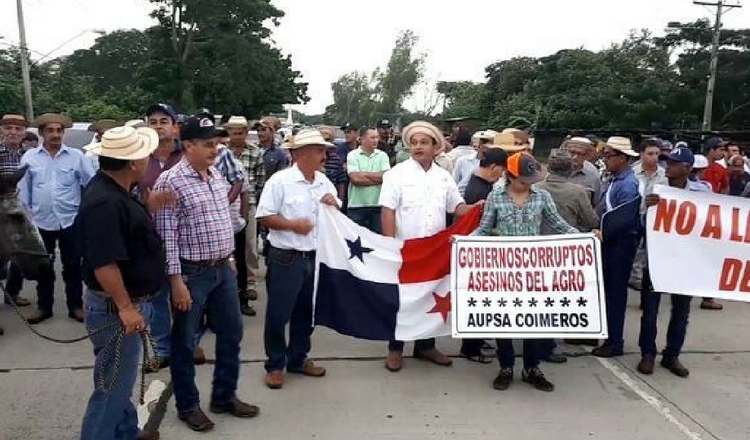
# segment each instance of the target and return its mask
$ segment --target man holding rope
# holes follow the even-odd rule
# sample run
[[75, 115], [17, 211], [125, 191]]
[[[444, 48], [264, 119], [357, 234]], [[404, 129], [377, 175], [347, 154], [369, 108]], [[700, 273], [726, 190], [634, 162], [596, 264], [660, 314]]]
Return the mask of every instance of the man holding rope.
[[[93, 144], [85, 149], [99, 156], [100, 170], [92, 180], [82, 198], [78, 219], [83, 258], [83, 278], [87, 288], [84, 298], [84, 313], [86, 326], [90, 333], [96, 359], [94, 370], [95, 389], [88, 403], [82, 426], [81, 440], [105, 440], [126, 439], [155, 440], [159, 438], [159, 432], [139, 432], [137, 413], [131, 401], [132, 390], [137, 376], [142, 339], [152, 313], [151, 298], [158, 293], [166, 278], [166, 254], [163, 241], [157, 232], [148, 209], [132, 195], [131, 191], [145, 175], [150, 154], [157, 148], [159, 141], [157, 133], [150, 128], [118, 127], [105, 132], [101, 143]], [[170, 202], [174, 195], [167, 193], [150, 193], [147, 203], [152, 212]]]

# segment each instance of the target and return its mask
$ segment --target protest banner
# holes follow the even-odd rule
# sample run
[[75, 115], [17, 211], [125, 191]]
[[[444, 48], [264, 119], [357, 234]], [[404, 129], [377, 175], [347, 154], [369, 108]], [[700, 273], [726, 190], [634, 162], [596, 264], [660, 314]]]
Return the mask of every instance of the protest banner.
[[721, 195], [705, 192], [695, 192], [658, 185], [654, 192], [662, 197], [659, 204], [649, 209], [647, 215], [647, 244], [649, 269], [655, 292], [676, 293], [692, 296], [722, 298], [731, 300], [750, 301], [750, 199]]
[[451, 288], [454, 293], [452, 312], [452, 334], [454, 338], [568, 338], [603, 339], [607, 337], [607, 331], [602, 274], [600, 242], [591, 234], [527, 237], [455, 237], [452, 250]]

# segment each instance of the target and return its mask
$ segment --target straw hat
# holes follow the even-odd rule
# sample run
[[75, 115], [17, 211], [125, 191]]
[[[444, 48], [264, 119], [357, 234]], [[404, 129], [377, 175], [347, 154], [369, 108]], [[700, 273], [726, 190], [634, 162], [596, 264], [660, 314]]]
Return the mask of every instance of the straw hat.
[[132, 127], [124, 126], [110, 129], [105, 132], [102, 137], [102, 141], [98, 143], [94, 143], [84, 147], [85, 150], [97, 155], [110, 158], [130, 161], [144, 159], [154, 152], [158, 146], [159, 142], [158, 134], [152, 129], [148, 127], [144, 127], [136, 129]]
[[137, 128], [146, 127], [148, 126], [146, 122], [144, 120], [140, 119], [133, 119], [128, 121], [123, 125], [130, 127]]
[[93, 132], [103, 132], [116, 127], [119, 125], [117, 121], [112, 119], [103, 119], [95, 122], [88, 127], [88, 131]]
[[618, 136], [614, 136], [607, 139], [606, 145], [626, 155], [633, 157], [640, 157], [639, 153], [633, 150], [631, 142], [629, 138]]
[[403, 141], [405, 145], [410, 146], [411, 144], [411, 138], [415, 135], [420, 133], [428, 136], [435, 140], [436, 144], [442, 149], [444, 145], [445, 140], [441, 131], [437, 127], [430, 123], [425, 121], [415, 121], [405, 127], [402, 132], [403, 134]]
[[28, 123], [25, 117], [21, 115], [13, 114], [5, 114], [0, 121], [0, 125], [4, 126], [9, 125], [13, 125], [25, 127], [28, 127]]
[[493, 148], [500, 148], [507, 152], [511, 153], [523, 151], [527, 148], [527, 145], [516, 145], [515, 143], [517, 138], [514, 134], [509, 132], [497, 134], [494, 138], [493, 143], [488, 147]]
[[249, 124], [246, 118], [242, 116], [231, 116], [227, 122], [222, 126], [226, 129], [241, 128], [249, 128]]
[[52, 123], [56, 123], [60, 124], [64, 128], [71, 128], [73, 124], [71, 119], [65, 115], [52, 113], [46, 113], [37, 118], [33, 123], [33, 127], [41, 128], [47, 125]]
[[326, 142], [322, 135], [318, 130], [313, 129], [301, 130], [298, 134], [290, 136], [281, 147], [283, 148], [293, 150], [299, 149], [308, 146], [318, 146], [333, 147], [334, 145], [328, 142]]

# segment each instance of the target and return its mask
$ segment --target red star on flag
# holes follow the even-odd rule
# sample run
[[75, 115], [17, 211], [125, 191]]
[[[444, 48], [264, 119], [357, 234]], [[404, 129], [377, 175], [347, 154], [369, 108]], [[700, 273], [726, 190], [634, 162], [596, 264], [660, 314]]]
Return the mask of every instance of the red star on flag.
[[432, 294], [435, 301], [435, 306], [427, 313], [440, 313], [442, 316], [444, 322], [447, 322], [448, 316], [451, 311], [451, 294], [449, 291], [445, 296], [441, 296], [434, 292]]

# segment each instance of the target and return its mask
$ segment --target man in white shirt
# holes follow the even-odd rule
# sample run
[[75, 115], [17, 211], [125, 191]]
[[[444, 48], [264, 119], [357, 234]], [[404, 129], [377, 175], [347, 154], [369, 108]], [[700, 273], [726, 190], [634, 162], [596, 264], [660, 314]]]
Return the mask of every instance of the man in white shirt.
[[459, 193], [463, 196], [465, 190], [471, 178], [479, 168], [479, 164], [484, 152], [488, 146], [492, 144], [495, 137], [498, 133], [492, 130], [476, 132], [473, 137], [472, 142], [477, 142], [477, 150], [463, 156], [456, 158], [453, 174], [454, 181], [458, 184]]
[[[269, 231], [267, 239], [270, 244], [266, 259], [267, 268], [266, 282], [268, 294], [264, 334], [264, 341], [267, 358], [265, 365], [267, 372], [265, 383], [271, 389], [282, 388], [284, 380], [284, 371], [311, 377], [323, 377], [327, 371], [306, 358], [311, 347], [315, 254], [317, 239], [315, 220], [321, 204], [340, 207], [342, 202], [335, 196], [336, 188], [319, 170], [323, 169], [326, 159], [326, 149], [332, 147], [317, 130], [304, 130], [290, 138], [283, 146], [291, 150], [294, 163], [292, 167], [278, 171], [266, 182], [257, 207], [256, 217]], [[289, 323], [289, 343], [286, 342], [285, 329]]]
[[[382, 209], [382, 225], [383, 235], [403, 239], [421, 238], [433, 235], [446, 228], [446, 213], [462, 216], [475, 206], [466, 205], [449, 173], [434, 163], [434, 157], [443, 141], [442, 134], [438, 128], [426, 122], [417, 121], [403, 129], [403, 141], [411, 148], [412, 154], [411, 158], [397, 165], [391, 170], [384, 174], [380, 198]], [[448, 366], [452, 364], [452, 360], [435, 348], [435, 338], [416, 341], [414, 351], [414, 357], [424, 359], [439, 365]], [[403, 353], [404, 341], [390, 341], [386, 367], [391, 372], [399, 371], [403, 365]]]

